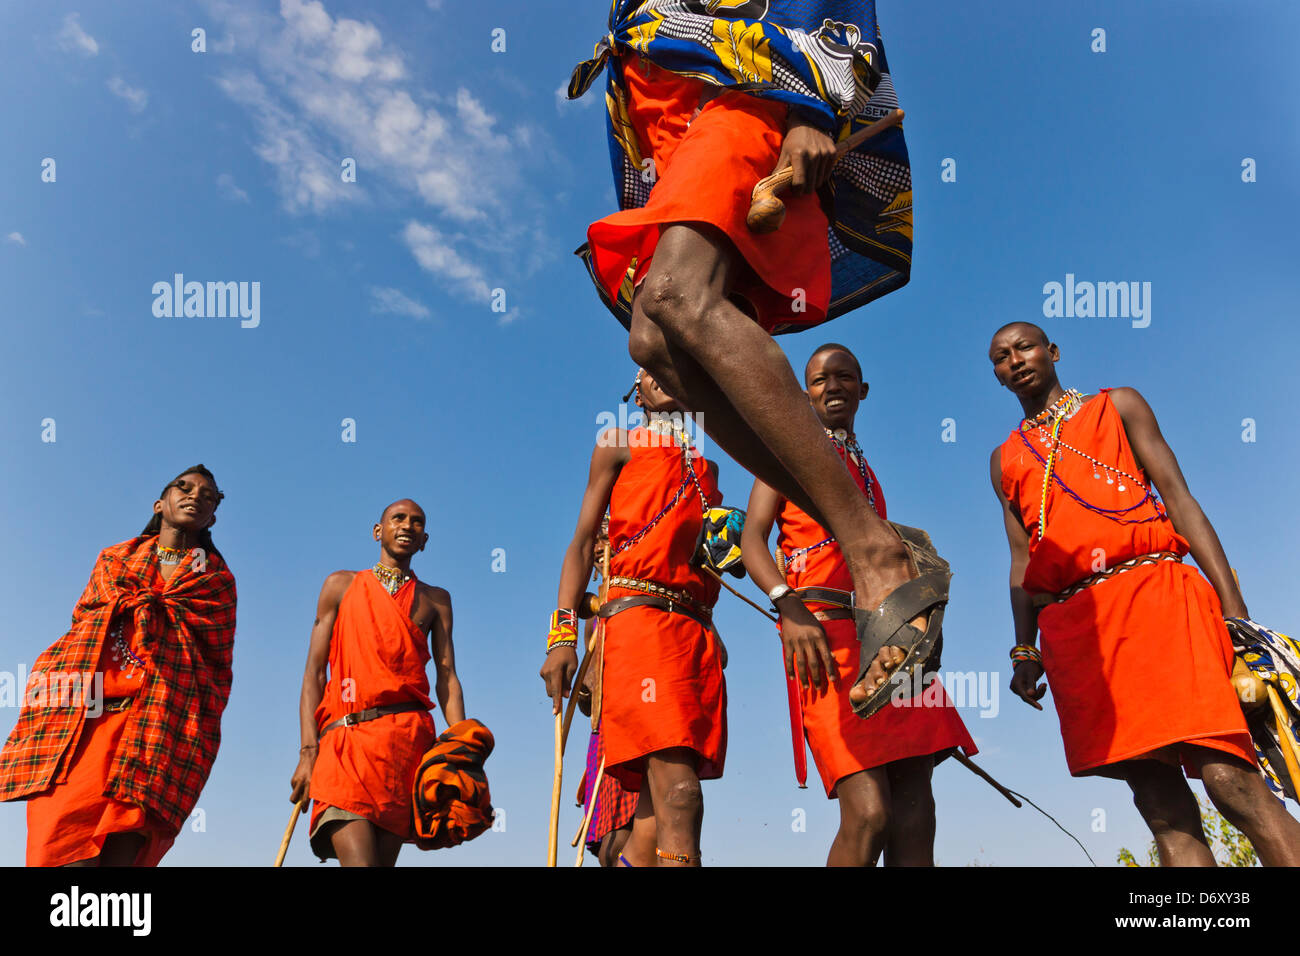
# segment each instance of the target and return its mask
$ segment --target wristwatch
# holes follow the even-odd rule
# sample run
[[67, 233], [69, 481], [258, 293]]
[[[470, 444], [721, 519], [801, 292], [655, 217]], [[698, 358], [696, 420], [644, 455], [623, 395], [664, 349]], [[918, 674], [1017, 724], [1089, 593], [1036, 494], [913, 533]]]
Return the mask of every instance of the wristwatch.
[[775, 606], [776, 602], [788, 595], [794, 592], [794, 589], [786, 583], [782, 583], [767, 593], [768, 600]]

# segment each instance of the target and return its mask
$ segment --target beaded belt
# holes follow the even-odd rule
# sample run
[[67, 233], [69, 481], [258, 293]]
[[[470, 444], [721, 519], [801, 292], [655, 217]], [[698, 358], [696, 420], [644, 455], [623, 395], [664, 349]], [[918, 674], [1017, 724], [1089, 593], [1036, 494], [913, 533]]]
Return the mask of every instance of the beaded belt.
[[698, 613], [707, 615], [711, 614], [711, 609], [686, 592], [672, 589], [652, 581], [621, 576], [611, 576], [609, 583], [610, 587], [624, 588], [664, 598], [674, 604], [681, 604]]
[[1172, 551], [1161, 551], [1138, 556], [1089, 576], [1069, 586], [1057, 594], [1044, 594], [1034, 595], [1033, 600], [1034, 605], [1040, 608], [1052, 603], [1062, 603], [1084, 590], [1120, 573], [1145, 565], [1152, 565], [1162, 561], [1182, 562], [1182, 556]]

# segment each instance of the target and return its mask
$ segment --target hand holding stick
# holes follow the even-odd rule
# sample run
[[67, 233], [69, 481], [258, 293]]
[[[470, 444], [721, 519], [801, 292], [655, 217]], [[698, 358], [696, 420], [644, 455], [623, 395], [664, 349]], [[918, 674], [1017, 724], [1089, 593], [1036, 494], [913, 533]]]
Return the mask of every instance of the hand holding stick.
[[[771, 233], [779, 228], [785, 218], [785, 207], [778, 195], [790, 186], [794, 171], [792, 166], [785, 167], [759, 181], [752, 190], [751, 205], [747, 218], [747, 225], [751, 231], [761, 234]], [[904, 113], [900, 108], [849, 136], [836, 145], [837, 162], [867, 139], [901, 123]]]

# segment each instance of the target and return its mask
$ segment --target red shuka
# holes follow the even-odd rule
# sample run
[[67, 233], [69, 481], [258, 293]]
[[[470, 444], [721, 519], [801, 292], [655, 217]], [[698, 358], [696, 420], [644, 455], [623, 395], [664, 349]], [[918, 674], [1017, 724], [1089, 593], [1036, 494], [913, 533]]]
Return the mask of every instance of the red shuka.
[[377, 826], [413, 842], [412, 792], [419, 763], [436, 739], [426, 666], [431, 655], [426, 637], [409, 617], [417, 584], [414, 575], [391, 597], [369, 569], [357, 572], [339, 604], [330, 645], [328, 682], [316, 713], [317, 727], [324, 727], [347, 714], [377, 706], [413, 702], [427, 709], [390, 714], [350, 726], [335, 727], [321, 737], [310, 788], [313, 832], [327, 805], [360, 815]]
[[704, 224], [722, 231], [748, 266], [731, 291], [749, 301], [760, 325], [768, 331], [815, 325], [825, 320], [832, 286], [827, 218], [816, 195], [783, 195], [787, 215], [780, 229], [767, 235], [754, 234], [745, 224], [755, 183], [774, 172], [786, 131], [787, 105], [735, 91], [721, 92], [700, 108], [701, 96], [717, 87], [666, 71], [653, 64], [625, 56], [622, 68], [628, 96], [628, 115], [642, 154], [653, 161], [654, 184], [646, 206], [616, 212], [592, 224], [587, 231], [594, 271], [610, 297], [615, 299], [631, 268], [633, 286], [646, 276], [662, 227], [675, 223]]
[[[1255, 763], [1254, 751], [1240, 707], [1229, 680], [1234, 654], [1216, 593], [1195, 568], [1167, 560], [1120, 572], [1060, 602], [1049, 603], [1038, 615], [1043, 663], [1058, 715], [1071, 774], [1105, 773], [1107, 765], [1138, 757], [1174, 760], [1169, 744], [1192, 744], [1219, 750]], [[1093, 574], [1139, 556], [1164, 551], [1185, 555], [1189, 546], [1149, 499], [1137, 508], [1150, 484], [1135, 460], [1120, 415], [1103, 389], [1061, 426], [1059, 441], [1141, 481], [1140, 486], [1063, 447], [1058, 453], [1047, 499], [1047, 531], [1039, 538], [1043, 466], [1049, 448], [1039, 430], [1014, 431], [1001, 447], [1002, 489], [1030, 535], [1030, 555], [1023, 587], [1032, 594], [1055, 594]], [[1060, 487], [1062, 482], [1096, 507], [1128, 510], [1123, 518], [1152, 520], [1122, 524], [1086, 509]]]
[[[829, 798], [836, 798], [838, 782], [851, 774], [906, 758], [942, 753], [959, 746], [969, 756], [978, 752], [965, 726], [936, 676], [921, 696], [902, 702], [908, 706], [887, 706], [866, 720], [854, 715], [848, 693], [858, 675], [860, 646], [852, 619], [821, 622], [839, 672], [840, 687], [830, 683], [823, 694], [815, 688], [802, 690], [804, 732]], [[819, 587], [853, 591], [854, 584], [839, 546], [833, 541], [814, 548], [832, 535], [794, 504], [784, 500], [777, 520], [779, 548], [785, 558], [787, 582], [793, 587]], [[863, 462], [866, 477], [870, 482], [876, 512], [882, 519], [887, 517], [884, 495], [873, 471]], [[836, 448], [859, 488], [866, 494], [867, 484], [850, 454], [837, 443]], [[826, 604], [809, 601], [811, 610], [826, 609]]]
[[[712, 631], [686, 616], [648, 607], [633, 607], [605, 620], [601, 734], [606, 753], [606, 773], [634, 792], [640, 790], [646, 755], [670, 748], [690, 748], [698, 754], [697, 773], [702, 780], [722, 776], [726, 747], [726, 692], [718, 642]], [[696, 480], [692, 480], [683, 451], [671, 438], [640, 427], [627, 433], [631, 458], [623, 467], [611, 493], [609, 530], [611, 578], [627, 577], [651, 581], [685, 593], [709, 609], [716, 603], [720, 585], [689, 564], [702, 526], [701, 490], [712, 507], [722, 500], [704, 458], [692, 459]], [[642, 592], [611, 585], [607, 601]]]

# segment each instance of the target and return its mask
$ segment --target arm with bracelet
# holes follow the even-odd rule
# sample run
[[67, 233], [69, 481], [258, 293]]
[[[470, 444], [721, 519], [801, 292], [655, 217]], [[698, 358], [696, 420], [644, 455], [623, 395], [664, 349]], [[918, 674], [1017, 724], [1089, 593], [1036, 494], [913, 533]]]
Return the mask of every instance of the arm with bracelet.
[[1029, 559], [1029, 536], [1019, 516], [1003, 491], [1001, 484], [1001, 448], [994, 450], [990, 460], [991, 480], [1002, 508], [1005, 528], [1011, 553], [1010, 596], [1013, 618], [1015, 642], [1010, 654], [1013, 670], [1010, 690], [1032, 707], [1043, 710], [1039, 701], [1046, 693], [1047, 685], [1039, 683], [1044, 673], [1037, 644], [1038, 628], [1037, 624], [1038, 608], [1023, 586], [1024, 578]]
[[553, 715], [561, 712], [563, 698], [569, 695], [573, 679], [578, 669], [577, 645], [577, 609], [591, 575], [594, 561], [594, 543], [599, 532], [601, 520], [608, 508], [611, 493], [620, 471], [629, 459], [627, 432], [620, 429], [609, 429], [601, 434], [592, 455], [587, 484], [574, 534], [565, 553], [557, 595], [556, 608], [551, 615], [546, 647], [546, 659], [540, 671], [547, 693], [553, 703]]

